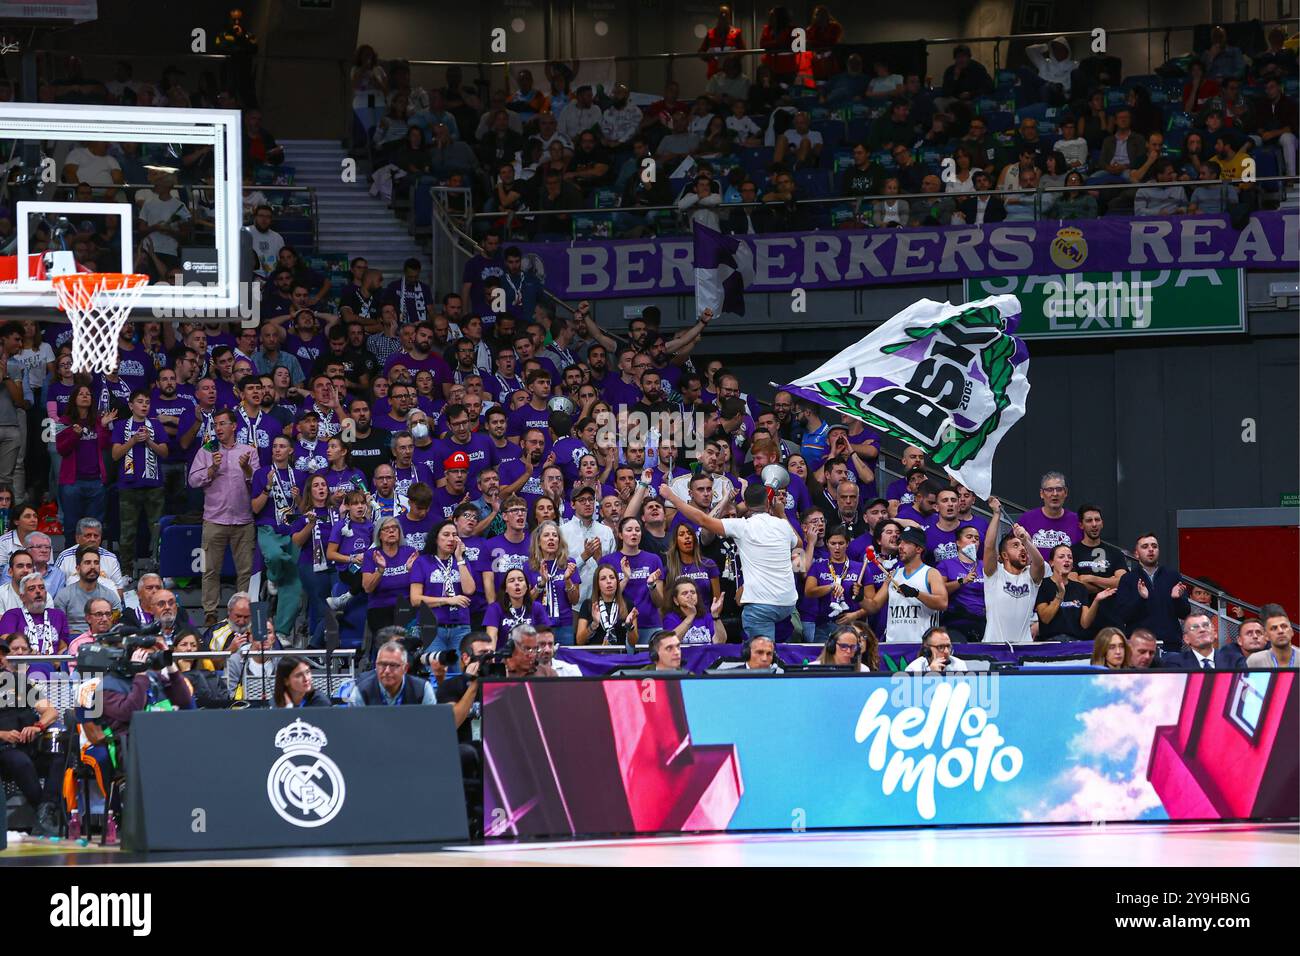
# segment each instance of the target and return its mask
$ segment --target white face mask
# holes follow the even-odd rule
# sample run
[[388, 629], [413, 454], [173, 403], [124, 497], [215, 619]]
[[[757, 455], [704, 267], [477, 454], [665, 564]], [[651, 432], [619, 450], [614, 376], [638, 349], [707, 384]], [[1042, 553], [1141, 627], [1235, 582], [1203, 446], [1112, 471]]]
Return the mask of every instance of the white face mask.
[[417, 440], [421, 440], [429, 435], [429, 427], [421, 421], [412, 426], [409, 431], [413, 439]]
[[979, 545], [978, 544], [973, 543], [961, 546], [960, 553], [968, 560], [974, 561], [977, 557]]

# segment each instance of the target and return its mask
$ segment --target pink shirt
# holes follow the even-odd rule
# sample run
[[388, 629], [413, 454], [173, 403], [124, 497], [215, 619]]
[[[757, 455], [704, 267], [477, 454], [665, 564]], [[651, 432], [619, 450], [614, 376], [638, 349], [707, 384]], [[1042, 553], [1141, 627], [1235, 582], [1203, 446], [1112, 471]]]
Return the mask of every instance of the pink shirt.
[[[210, 478], [208, 472], [213, 462], [213, 453], [200, 446], [190, 467], [188, 480], [190, 487], [204, 490], [204, 521], [224, 525], [252, 524], [251, 497], [251, 475], [258, 466], [258, 451], [248, 445], [235, 443], [231, 448], [219, 447], [222, 459], [217, 475]], [[244, 454], [251, 454], [248, 478], [239, 464]]]

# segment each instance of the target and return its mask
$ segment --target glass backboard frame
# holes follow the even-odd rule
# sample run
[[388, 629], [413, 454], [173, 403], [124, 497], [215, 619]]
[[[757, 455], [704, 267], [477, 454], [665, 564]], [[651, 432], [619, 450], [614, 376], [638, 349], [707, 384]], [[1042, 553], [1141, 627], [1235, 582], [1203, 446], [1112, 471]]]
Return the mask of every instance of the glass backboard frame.
[[[213, 206], [218, 268], [216, 284], [202, 286], [150, 285], [143, 291], [137, 310], [230, 311], [240, 305], [240, 231], [242, 227], [242, 127], [240, 111], [17, 103], [6, 103], [0, 114], [0, 140], [147, 142], [201, 144], [213, 146], [214, 178]], [[21, 269], [16, 283], [0, 287], [0, 308], [41, 306], [58, 308], [52, 281], [35, 279]], [[112, 205], [34, 200], [39, 208]]]

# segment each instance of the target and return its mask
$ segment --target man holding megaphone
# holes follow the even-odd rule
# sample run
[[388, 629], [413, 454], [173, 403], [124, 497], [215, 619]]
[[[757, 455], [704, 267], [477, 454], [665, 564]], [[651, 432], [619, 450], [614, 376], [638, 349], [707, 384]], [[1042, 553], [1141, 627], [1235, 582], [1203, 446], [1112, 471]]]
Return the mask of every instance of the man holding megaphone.
[[790, 619], [798, 599], [794, 576], [797, 562], [802, 561], [802, 545], [784, 510], [785, 489], [789, 482], [789, 473], [781, 465], [771, 464], [762, 470], [762, 484], [751, 482], [745, 486], [743, 496], [748, 512], [746, 517], [719, 519], [684, 500], [666, 483], [660, 486], [660, 495], [682, 515], [704, 530], [733, 539], [737, 545], [745, 582], [739, 598], [742, 625], [746, 636], [763, 636], [775, 638], [777, 625]]

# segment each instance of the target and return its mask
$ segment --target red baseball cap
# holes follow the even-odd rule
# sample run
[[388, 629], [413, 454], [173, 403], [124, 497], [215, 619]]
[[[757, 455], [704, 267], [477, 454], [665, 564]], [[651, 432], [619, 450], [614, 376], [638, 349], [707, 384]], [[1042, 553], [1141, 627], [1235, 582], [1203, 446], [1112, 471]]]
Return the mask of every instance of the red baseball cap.
[[469, 467], [469, 457], [463, 452], [457, 451], [444, 460], [443, 466], [444, 470], [463, 469], [467, 470]]

